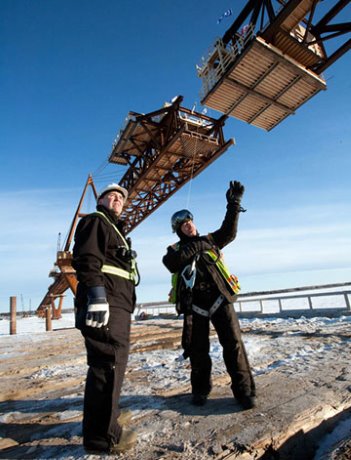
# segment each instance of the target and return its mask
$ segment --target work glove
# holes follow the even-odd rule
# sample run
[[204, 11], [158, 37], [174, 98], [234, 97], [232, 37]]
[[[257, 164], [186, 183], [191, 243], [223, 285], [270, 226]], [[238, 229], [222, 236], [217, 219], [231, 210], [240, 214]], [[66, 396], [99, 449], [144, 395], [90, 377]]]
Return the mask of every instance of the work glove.
[[230, 181], [229, 187], [226, 193], [226, 198], [228, 203], [233, 204], [231, 203], [240, 205], [241, 200], [245, 190], [244, 186], [238, 181]]
[[85, 322], [87, 326], [99, 328], [108, 324], [109, 316], [109, 305], [106, 298], [106, 295], [104, 286], [97, 286], [89, 288], [88, 293], [88, 304]]

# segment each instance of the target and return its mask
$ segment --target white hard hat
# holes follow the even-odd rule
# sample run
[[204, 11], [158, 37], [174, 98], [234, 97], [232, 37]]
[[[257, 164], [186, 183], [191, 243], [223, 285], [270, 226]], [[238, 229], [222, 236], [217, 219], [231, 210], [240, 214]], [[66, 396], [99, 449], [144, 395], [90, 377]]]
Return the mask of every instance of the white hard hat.
[[120, 192], [123, 196], [124, 198], [124, 202], [127, 200], [128, 196], [128, 191], [123, 187], [115, 183], [113, 183], [108, 185], [103, 189], [100, 192], [97, 199], [99, 200], [101, 198], [107, 193], [112, 191], [116, 191]]

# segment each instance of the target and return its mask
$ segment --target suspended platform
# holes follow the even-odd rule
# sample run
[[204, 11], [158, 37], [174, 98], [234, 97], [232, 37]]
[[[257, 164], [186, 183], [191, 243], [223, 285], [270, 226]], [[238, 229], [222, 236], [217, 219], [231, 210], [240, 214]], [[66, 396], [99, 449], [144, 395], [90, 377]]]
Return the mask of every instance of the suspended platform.
[[227, 117], [223, 116], [218, 120], [180, 106], [183, 97], [179, 96], [159, 110], [146, 114], [130, 112], [126, 126], [122, 129], [109, 158], [108, 162], [130, 166], [118, 184], [129, 190], [129, 197], [122, 216], [126, 224], [126, 231], [130, 231], [155, 210], [166, 200], [190, 180], [195, 177], [221, 155], [234, 143], [233, 139], [226, 141], [223, 134], [223, 126]]
[[201, 103], [218, 111], [269, 131], [287, 117], [292, 114], [304, 103], [320, 91], [326, 89], [326, 83], [322, 78], [306, 68], [274, 46], [265, 42], [262, 37], [253, 37], [246, 45], [238, 55], [232, 50], [228, 52], [221, 41], [217, 42], [212, 56], [204, 68], [199, 71], [203, 84]]
[[[321, 74], [324, 70], [349, 50], [351, 44], [350, 39], [340, 45], [342, 35], [350, 34], [351, 23], [332, 23], [338, 14], [350, 4], [349, 0], [333, 0], [322, 7], [331, 9], [314, 24], [313, 19], [321, 3], [317, 0], [249, 0], [221, 39], [217, 40], [207, 57], [203, 57], [201, 65], [197, 66], [198, 76], [202, 79], [201, 103], [218, 111], [269, 131], [320, 91], [326, 89], [326, 83]], [[327, 53], [324, 44], [328, 39], [328, 45], [334, 37], [338, 37], [337, 48], [331, 53]]]

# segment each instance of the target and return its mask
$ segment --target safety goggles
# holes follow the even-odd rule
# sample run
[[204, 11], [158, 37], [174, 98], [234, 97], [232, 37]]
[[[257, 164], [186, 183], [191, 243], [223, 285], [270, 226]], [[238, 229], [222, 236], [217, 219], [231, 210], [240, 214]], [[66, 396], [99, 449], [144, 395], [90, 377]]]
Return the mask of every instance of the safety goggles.
[[185, 222], [190, 220], [193, 221], [193, 216], [191, 212], [185, 209], [184, 209], [177, 212], [172, 216], [171, 223], [173, 232], [176, 232], [181, 225]]

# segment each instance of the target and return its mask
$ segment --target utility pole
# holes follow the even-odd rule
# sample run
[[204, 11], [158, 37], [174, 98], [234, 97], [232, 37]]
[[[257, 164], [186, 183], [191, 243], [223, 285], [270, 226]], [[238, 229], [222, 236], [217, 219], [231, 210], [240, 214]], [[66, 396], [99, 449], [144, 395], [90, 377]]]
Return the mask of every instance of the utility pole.
[[26, 316], [25, 315], [24, 302], [23, 294], [21, 294], [21, 301], [22, 313], [22, 317]]

